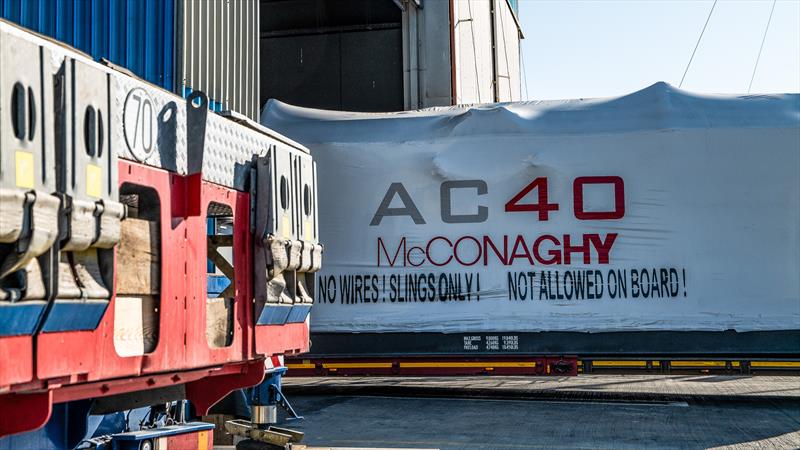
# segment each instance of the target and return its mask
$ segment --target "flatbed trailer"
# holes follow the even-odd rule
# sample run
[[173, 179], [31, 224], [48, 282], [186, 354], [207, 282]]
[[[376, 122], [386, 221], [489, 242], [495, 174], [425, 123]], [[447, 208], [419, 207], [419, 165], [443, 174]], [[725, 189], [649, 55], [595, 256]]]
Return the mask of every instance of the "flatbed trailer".
[[[309, 315], [322, 252], [316, 219], [316, 170], [308, 149], [233, 112], [209, 113], [209, 99], [197, 90], [184, 99], [107, 64], [101, 64], [74, 49], [0, 20], [0, 411], [0, 449], [133, 448], [212, 448], [213, 442], [209, 425], [188, 420], [206, 414], [213, 405], [234, 390], [259, 385], [268, 373], [283, 373], [282, 356], [309, 350]], [[207, 267], [209, 261], [231, 281], [222, 292], [211, 292]], [[277, 401], [265, 397], [251, 407], [273, 422]], [[151, 415], [138, 426], [129, 420], [134, 409], [161, 404]], [[86, 429], [89, 416], [105, 418], [97, 429]], [[224, 220], [226, 230], [208, 229], [215, 220]], [[260, 387], [272, 393], [274, 383]]]
[[488, 376], [575, 376], [583, 374], [650, 374], [654, 375], [687, 374], [764, 375], [800, 375], [800, 359], [795, 355], [771, 358], [761, 358], [733, 356], [688, 356], [642, 355], [636, 356], [602, 355], [580, 357], [573, 355], [522, 355], [488, 356], [430, 355], [383, 356], [337, 356], [304, 355], [288, 358], [286, 362], [290, 376], [300, 377], [319, 376], [323, 377], [348, 376]]

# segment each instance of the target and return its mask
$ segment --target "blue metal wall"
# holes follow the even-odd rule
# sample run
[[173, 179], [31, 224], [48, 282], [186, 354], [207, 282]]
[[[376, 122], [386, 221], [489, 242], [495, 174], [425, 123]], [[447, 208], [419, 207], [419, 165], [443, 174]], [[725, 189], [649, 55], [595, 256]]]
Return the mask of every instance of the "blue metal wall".
[[92, 56], [96, 59], [105, 58], [116, 64], [127, 68], [139, 76], [171, 91], [175, 91], [175, 0], [0, 0], [0, 16], [13, 22], [71, 45]]

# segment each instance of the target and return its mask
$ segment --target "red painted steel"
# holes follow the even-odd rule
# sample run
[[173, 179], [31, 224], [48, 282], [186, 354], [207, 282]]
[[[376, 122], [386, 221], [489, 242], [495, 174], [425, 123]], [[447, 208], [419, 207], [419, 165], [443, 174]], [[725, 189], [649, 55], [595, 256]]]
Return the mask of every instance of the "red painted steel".
[[265, 373], [264, 359], [256, 362], [248, 364], [245, 370], [239, 373], [232, 374], [213, 377], [207, 377], [186, 384], [186, 397], [190, 401], [196, 415], [206, 415], [211, 407], [231, 392], [239, 388], [256, 385], [263, 380]]
[[115, 298], [112, 299], [97, 329], [92, 331], [43, 333], [37, 337], [37, 377], [41, 380], [69, 376], [79, 381], [90, 381], [120, 377], [137, 376], [146, 372], [162, 372], [188, 368], [185, 362], [184, 334], [186, 329], [185, 305], [187, 294], [184, 281], [186, 264], [187, 227], [190, 220], [173, 212], [186, 210], [182, 204], [185, 199], [185, 178], [164, 171], [126, 162], [119, 162], [119, 184], [130, 183], [154, 189], [157, 193], [161, 204], [160, 221], [161, 260], [160, 328], [157, 346], [153, 352], [142, 356], [122, 357], [117, 355], [114, 345]]
[[[252, 354], [252, 327], [248, 324], [253, 324], [252, 289], [252, 255], [249, 225], [249, 195], [209, 183], [203, 182], [201, 186], [201, 195], [200, 216], [187, 218], [189, 222], [200, 221], [197, 225], [192, 224], [188, 230], [187, 242], [194, 244], [187, 246], [187, 260], [186, 291], [194, 294], [190, 301], [199, 303], [197, 308], [187, 308], [186, 319], [188, 324], [201, 324], [187, 329], [187, 340], [195, 345], [187, 345], [187, 364], [191, 366], [211, 363], [215, 364], [248, 359]], [[209, 206], [213, 202], [229, 206], [233, 214], [233, 263], [235, 276], [233, 281], [235, 285], [233, 336], [232, 342], [229, 346], [220, 348], [211, 348], [207, 343], [205, 327], [206, 321], [206, 310], [205, 306], [207, 281], [206, 264], [207, 259], [206, 218]]]
[[24, 394], [10, 394], [0, 396], [0, 411], [2, 411], [3, 418], [0, 422], [0, 437], [25, 431], [32, 430], [42, 427], [48, 421], [52, 411], [52, 391]]
[[[166, 449], [171, 450], [213, 450], [213, 430], [206, 430], [202, 431], [169, 436], [165, 438], [166, 442]], [[205, 442], [205, 446], [201, 444]]]
[[[98, 327], [91, 331], [42, 333], [36, 337], [37, 354], [21, 339], [17, 347], [0, 345], [0, 356], [16, 363], [0, 379], [0, 393], [0, 410], [20, 411], [12, 421], [2, 420], [0, 435], [33, 430], [45, 424], [54, 403], [113, 395], [174, 385], [185, 384], [187, 397], [201, 415], [230, 391], [259, 383], [264, 376], [264, 356], [307, 351], [309, 347], [309, 323], [255, 326], [252, 304], [252, 245], [249, 227], [249, 194], [201, 181], [198, 176], [187, 177], [126, 161], [119, 161], [119, 184], [131, 183], [155, 190], [160, 202], [161, 269], [158, 343], [152, 353], [139, 356], [122, 357], [117, 354], [114, 345], [115, 298], [113, 297]], [[206, 214], [211, 201], [230, 206], [234, 216], [234, 259], [235, 277], [234, 326], [232, 344], [221, 348], [209, 348], [206, 336], [206, 263], [207, 257]]]
[[[53, 402], [58, 403], [127, 393], [184, 384], [188, 387], [191, 383], [205, 378], [220, 379], [220, 384], [225, 384], [225, 380], [249, 380], [256, 376], [252, 373], [263, 367], [263, 360], [184, 371], [176, 371], [146, 376], [132, 377], [78, 384], [65, 385], [51, 384], [46, 387], [53, 389]], [[237, 384], [231, 390], [249, 385]]]
[[270, 356], [276, 354], [295, 354], [307, 352], [310, 344], [309, 335], [309, 328], [308, 321], [305, 322], [281, 325], [261, 325], [255, 327], [255, 350], [260, 355]]
[[265, 371], [264, 359], [255, 361], [194, 370], [86, 383], [61, 385], [55, 384], [37, 386], [40, 392], [30, 393], [14, 393], [0, 396], [0, 411], [13, 411], [17, 413], [7, 415], [0, 423], [0, 436], [34, 430], [44, 425], [47, 421], [51, 412], [52, 404], [121, 394], [179, 385], [185, 385], [187, 399], [191, 401], [199, 414], [206, 414], [209, 408], [234, 390], [258, 384], [263, 378]]
[[27, 335], [22, 336], [9, 336], [0, 338], [0, 377], [0, 393], [10, 390], [11, 385], [33, 381], [33, 336]]
[[[95, 331], [42, 334], [39, 338], [38, 373], [40, 379], [78, 375], [86, 381], [202, 367], [253, 359], [252, 344], [252, 284], [251, 280], [252, 254], [249, 227], [249, 194], [203, 182], [200, 186], [200, 215], [184, 216], [183, 212], [190, 211], [182, 201], [194, 196], [187, 195], [189, 178], [128, 162], [120, 162], [119, 181], [152, 188], [158, 193], [161, 206], [160, 229], [162, 250], [160, 313], [160, 331], [156, 349], [150, 354], [132, 357], [119, 357], [114, 349], [113, 334], [115, 313], [113, 299], [99, 327]], [[236, 293], [234, 304], [234, 328], [231, 346], [219, 348], [209, 348], [206, 336], [206, 263], [207, 259], [206, 214], [210, 201], [229, 205], [234, 215], [234, 258]], [[274, 349], [277, 353], [302, 347], [305, 343], [287, 341], [286, 347]]]

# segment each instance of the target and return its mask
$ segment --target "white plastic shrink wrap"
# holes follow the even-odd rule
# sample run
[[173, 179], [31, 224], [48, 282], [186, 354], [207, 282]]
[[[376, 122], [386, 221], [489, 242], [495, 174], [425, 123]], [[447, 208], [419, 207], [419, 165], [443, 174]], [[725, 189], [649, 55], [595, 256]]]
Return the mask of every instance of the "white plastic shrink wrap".
[[263, 111], [262, 123], [309, 147], [318, 165], [321, 241], [326, 245], [312, 325], [315, 332], [488, 332], [492, 331], [785, 330], [800, 328], [800, 95], [738, 96], [697, 96], [660, 83], [630, 95], [611, 99], [536, 102], [449, 108], [386, 114], [341, 113], [304, 109], [271, 101]]

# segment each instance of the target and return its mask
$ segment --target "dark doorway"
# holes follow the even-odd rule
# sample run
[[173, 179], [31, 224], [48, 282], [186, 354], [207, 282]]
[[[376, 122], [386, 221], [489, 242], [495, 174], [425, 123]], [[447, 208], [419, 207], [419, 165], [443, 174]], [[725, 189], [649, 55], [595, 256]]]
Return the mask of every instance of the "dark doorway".
[[403, 110], [402, 11], [392, 0], [261, 0], [260, 35], [261, 62], [260, 99], [262, 107], [270, 97], [299, 106], [327, 109], [374, 112]]

